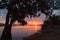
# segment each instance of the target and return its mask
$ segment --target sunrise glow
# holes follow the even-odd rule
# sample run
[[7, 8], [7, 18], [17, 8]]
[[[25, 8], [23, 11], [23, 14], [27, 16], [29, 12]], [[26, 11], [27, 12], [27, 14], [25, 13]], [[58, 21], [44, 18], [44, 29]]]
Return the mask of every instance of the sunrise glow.
[[42, 22], [38, 21], [29, 21], [28, 24], [33, 25], [39, 25], [44, 23], [41, 21]]

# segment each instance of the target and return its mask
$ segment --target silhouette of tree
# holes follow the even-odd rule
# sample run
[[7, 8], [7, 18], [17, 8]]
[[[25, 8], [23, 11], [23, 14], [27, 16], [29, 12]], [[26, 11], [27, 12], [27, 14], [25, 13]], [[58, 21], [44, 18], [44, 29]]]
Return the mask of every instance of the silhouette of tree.
[[1, 36], [0, 40], [12, 40], [11, 28], [6, 26], [3, 31]]
[[[25, 22], [24, 18], [28, 16], [26, 15], [30, 15], [30, 17], [35, 17], [36, 15], [36, 17], [40, 15], [41, 13], [37, 15], [37, 11], [41, 11], [43, 13], [47, 16], [49, 15], [49, 12], [44, 12], [47, 11], [48, 11], [50, 7], [48, 6], [47, 1], [43, 0], [4, 0], [0, 1], [3, 2], [0, 4], [4, 6], [0, 7], [1, 8], [7, 8], [8, 12], [6, 18], [6, 24], [8, 22], [9, 25], [9, 20], [10, 16], [11, 18], [15, 23], [16, 20], [21, 23], [21, 24], [25, 24], [23, 23], [27, 24], [27, 22]], [[19, 20], [20, 20], [21, 21], [19, 21]], [[13, 23], [13, 22], [12, 21], [12, 23]]]
[[[18, 22], [21, 23], [21, 25], [26, 25], [28, 23], [24, 20], [25, 19], [25, 17], [31, 16], [30, 17], [37, 17], [40, 16], [40, 14], [44, 13], [48, 17], [49, 16], [52, 14], [52, 9], [51, 12], [49, 10], [51, 7], [48, 4], [47, 0], [1, 0], [1, 2], [0, 2], [0, 7], [2, 9], [2, 8], [6, 8], [8, 11], [7, 15], [6, 15], [6, 23], [5, 23], [5, 27], [3, 31], [3, 34], [2, 34], [1, 40], [5, 40], [5, 38], [3, 39], [3, 37], [5, 37], [8, 32], [9, 31], [9, 34], [11, 32], [11, 27], [12, 27], [12, 25], [17, 20]], [[40, 11], [41, 12], [40, 14], [37, 14], [37, 11]], [[4, 32], [6, 30], [6, 32]], [[10, 20], [10, 19], [12, 19]], [[9, 30], [7, 31], [7, 30]], [[5, 35], [5, 36], [4, 35]]]
[[60, 19], [59, 18], [60, 16], [58, 16], [55, 14], [53, 14], [49, 19], [50, 22], [51, 20], [51, 24], [55, 25], [59, 25]]

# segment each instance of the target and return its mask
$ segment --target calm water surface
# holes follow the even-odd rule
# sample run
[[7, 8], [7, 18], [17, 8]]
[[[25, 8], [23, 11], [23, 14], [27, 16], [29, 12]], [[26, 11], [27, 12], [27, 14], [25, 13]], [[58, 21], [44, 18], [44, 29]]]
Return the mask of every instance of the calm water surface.
[[[13, 26], [12, 29], [12, 33], [11, 31], [12, 35], [12, 40], [22, 40], [24, 36], [25, 37], [29, 36], [35, 33], [39, 30], [40, 30], [41, 27], [39, 26]], [[2, 32], [4, 28], [5, 27], [0, 27], [0, 37], [2, 33]]]

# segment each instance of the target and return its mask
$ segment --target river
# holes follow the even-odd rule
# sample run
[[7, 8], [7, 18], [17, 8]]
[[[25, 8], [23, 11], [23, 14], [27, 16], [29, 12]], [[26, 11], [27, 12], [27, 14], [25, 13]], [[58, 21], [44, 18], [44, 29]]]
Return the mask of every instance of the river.
[[[28, 25], [26, 26], [13, 26], [11, 32], [12, 30], [11, 34], [12, 32], [12, 40], [21, 40], [25, 37], [29, 36], [35, 33], [42, 28], [40, 27], [42, 26], [34, 25], [29, 25], [31, 26]], [[4, 28], [4, 27], [1, 26], [0, 29], [0, 38], [1, 36], [2, 32]]]

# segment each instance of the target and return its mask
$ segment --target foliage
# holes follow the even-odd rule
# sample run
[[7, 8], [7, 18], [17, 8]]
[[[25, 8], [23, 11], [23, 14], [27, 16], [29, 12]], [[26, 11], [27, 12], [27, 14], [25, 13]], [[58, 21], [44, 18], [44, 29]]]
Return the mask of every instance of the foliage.
[[[41, 11], [41, 12], [44, 12], [45, 10], [48, 10], [50, 8], [48, 7], [48, 3], [45, 0], [2, 0], [1, 2], [3, 2], [1, 3], [3, 6], [2, 7], [8, 7], [10, 5], [10, 6], [13, 5], [13, 6], [16, 6], [18, 10], [19, 9], [20, 11], [24, 12], [26, 15], [33, 15], [33, 16], [37, 16], [37, 11]], [[40, 15], [39, 13], [38, 15]], [[3, 3], [3, 4], [2, 3]], [[1, 8], [1, 7], [0, 8]]]
[[[1, 0], [0, 4], [0, 8], [6, 8], [8, 11], [6, 18], [6, 22], [8, 23], [10, 18], [11, 18], [11, 21], [12, 23], [17, 20], [17, 21], [21, 23], [21, 21], [23, 25], [23, 23], [27, 24], [26, 23], [24, 19], [25, 17], [29, 17], [30, 15], [30, 19], [32, 17], [36, 17], [40, 16], [41, 13], [43, 13], [46, 15], [49, 15], [49, 12], [44, 12], [47, 11], [51, 8], [48, 6], [48, 5], [47, 1], [43, 0]], [[42, 12], [38, 14], [36, 13], [39, 11], [40, 11]], [[1, 5], [2, 5], [2, 6], [1, 7]]]

